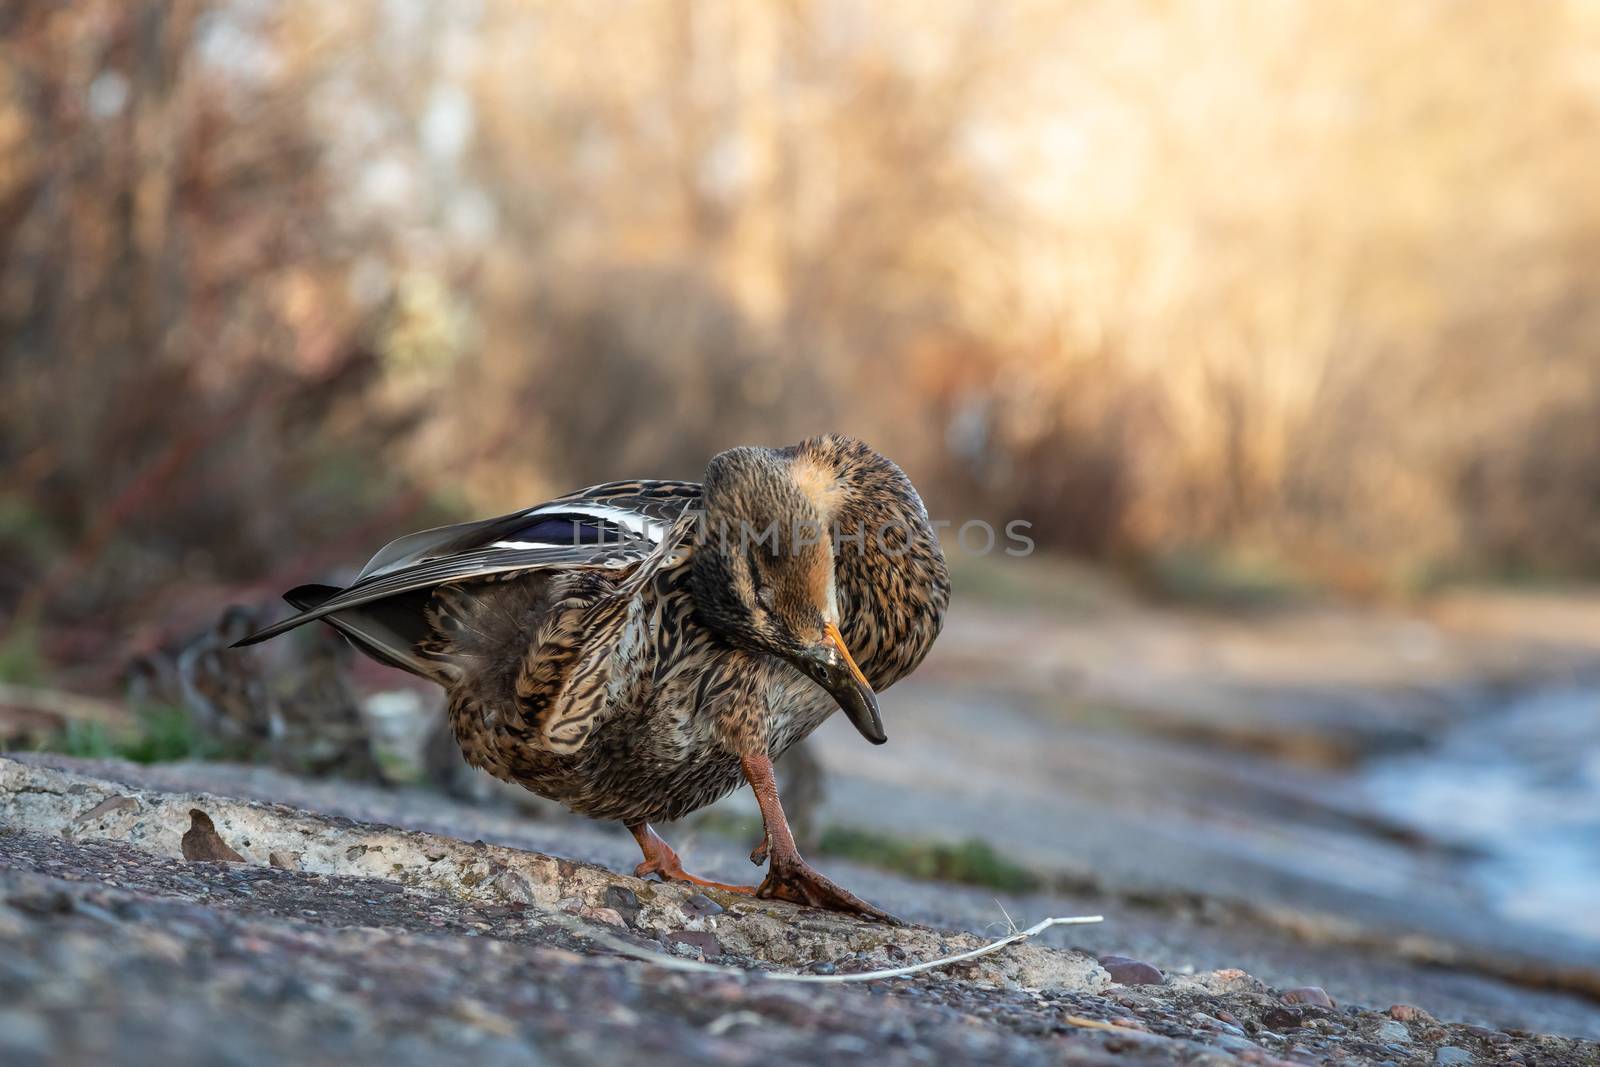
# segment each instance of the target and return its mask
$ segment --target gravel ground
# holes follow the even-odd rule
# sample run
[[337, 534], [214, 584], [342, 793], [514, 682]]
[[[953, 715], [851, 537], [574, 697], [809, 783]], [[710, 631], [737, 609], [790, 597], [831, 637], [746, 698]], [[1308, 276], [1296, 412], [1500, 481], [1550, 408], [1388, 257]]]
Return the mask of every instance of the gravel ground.
[[[1236, 969], [1162, 975], [1147, 963], [1022, 945], [973, 963], [910, 978], [835, 986], [801, 985], [767, 978], [762, 970], [840, 972], [896, 965], [970, 947], [979, 939], [956, 930], [878, 927], [795, 908], [652, 885], [587, 864], [284, 806], [249, 803], [169, 782], [163, 789], [101, 764], [89, 775], [0, 760], [0, 1063], [432, 1063], [466, 1055], [475, 1063], [745, 1063], [781, 1058], [797, 1063], [1332, 1064], [1600, 1064], [1600, 1045], [1572, 1038], [1437, 1021], [1426, 1010], [1402, 1005], [1380, 1010], [1333, 1003], [1320, 988], [1278, 989]], [[206, 811], [245, 863], [186, 862], [179, 841], [194, 806]], [[674, 971], [665, 959], [710, 961], [731, 972]], [[620, 956], [617, 945], [659, 953], [655, 961]]]
[[[1041, 935], [1044, 944], [1143, 958], [1168, 973], [1184, 975], [1220, 968], [1242, 969], [1276, 987], [1322, 986], [1338, 1001], [1386, 1007], [1400, 1002], [1421, 1005], [1440, 1017], [1492, 1028], [1514, 1028], [1600, 1040], [1600, 1004], [1549, 980], [1548, 967], [1529, 966], [1524, 980], [1513, 980], [1519, 959], [1485, 955], [1486, 951], [1369, 926], [1351, 903], [1334, 914], [1267, 903], [1265, 890], [1253, 894], [1257, 904], [1241, 904], [1242, 894], [1210, 895], [1190, 886], [1121, 888], [1108, 876], [1103, 886], [1022, 894], [917, 881], [823, 857], [818, 865], [869, 899], [924, 925], [997, 937], [1008, 913], [1024, 926], [1047, 915], [1104, 913], [1108, 921], [1102, 925], [1058, 928]], [[430, 791], [379, 788], [344, 782], [298, 778], [258, 766], [175, 764], [142, 767], [33, 754], [24, 758], [32, 765], [76, 769], [149, 788], [204, 791], [276, 803], [365, 822], [399, 825], [466, 841], [480, 840], [518, 850], [551, 853], [618, 871], [629, 871], [637, 861], [637, 846], [621, 829], [565, 815], [531, 819], [519, 812], [457, 803]], [[745, 857], [749, 844], [698, 831], [691, 825], [664, 830], [692, 870], [728, 881], [748, 881], [757, 873]], [[1147, 839], [1130, 836], [1129, 852], [1144, 850], [1149, 867], [1172, 871], [1182, 858], [1157, 853]], [[1566, 974], [1580, 985], [1600, 972], [1600, 962], [1570, 946], [1567, 952], [1589, 962]], [[834, 782], [837, 792], [848, 792], [849, 779]], [[1415, 905], [1439, 910], [1436, 900]]]

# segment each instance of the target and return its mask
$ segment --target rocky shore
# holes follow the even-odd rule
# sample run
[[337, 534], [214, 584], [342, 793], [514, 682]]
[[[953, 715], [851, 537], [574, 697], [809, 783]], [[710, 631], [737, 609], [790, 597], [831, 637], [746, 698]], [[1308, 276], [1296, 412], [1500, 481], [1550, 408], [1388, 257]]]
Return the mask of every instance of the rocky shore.
[[[1203, 927], [1118, 900], [1050, 900], [1105, 909], [1106, 925], [1069, 928], [970, 962], [910, 977], [841, 985], [797, 984], [775, 974], [835, 975], [900, 966], [961, 952], [1006, 933], [1003, 922], [977, 923], [975, 893], [858, 872], [878, 901], [921, 923], [893, 929], [784, 905], [639, 881], [621, 874], [625, 843], [597, 830], [552, 823], [507, 824], [432, 796], [295, 780], [246, 769], [197, 765], [150, 769], [31, 756], [0, 761], [0, 1062], [19, 1065], [89, 1062], [188, 1064], [302, 1062], [432, 1063], [467, 1055], [475, 1063], [755, 1062], [1170, 1064], [1597, 1064], [1600, 1046], [1575, 1032], [1562, 1035], [1458, 1021], [1424, 1004], [1350, 1003], [1316, 985], [1278, 985], [1220, 959], [1186, 974], [1140, 957], [1155, 931]], [[476, 839], [488, 834], [543, 839], [542, 850]], [[240, 862], [216, 862], [212, 843], [196, 811]], [[1574, 998], [1569, 1023], [1578, 1031], [1593, 1003]], [[249, 799], [266, 792], [294, 803]]]

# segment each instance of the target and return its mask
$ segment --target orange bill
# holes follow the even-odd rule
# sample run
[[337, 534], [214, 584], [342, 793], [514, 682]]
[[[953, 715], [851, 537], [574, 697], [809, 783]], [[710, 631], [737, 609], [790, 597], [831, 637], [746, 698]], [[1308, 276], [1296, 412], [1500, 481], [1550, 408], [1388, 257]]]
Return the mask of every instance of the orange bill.
[[854, 677], [859, 684], [871, 690], [870, 683], [854, 659], [836, 625], [830, 622], [825, 624], [825, 632], [827, 637], [839, 652]]

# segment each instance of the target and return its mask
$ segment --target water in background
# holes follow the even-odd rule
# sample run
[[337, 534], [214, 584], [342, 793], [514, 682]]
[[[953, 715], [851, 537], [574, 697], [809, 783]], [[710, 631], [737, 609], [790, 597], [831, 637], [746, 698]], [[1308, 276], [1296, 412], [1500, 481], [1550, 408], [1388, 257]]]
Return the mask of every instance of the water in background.
[[1373, 805], [1429, 834], [1469, 846], [1483, 857], [1468, 866], [1475, 885], [1494, 909], [1506, 917], [1600, 941], [1600, 715], [1600, 690], [1553, 690], [1518, 699], [1500, 711], [1462, 721], [1426, 751], [1375, 760], [1365, 775]]

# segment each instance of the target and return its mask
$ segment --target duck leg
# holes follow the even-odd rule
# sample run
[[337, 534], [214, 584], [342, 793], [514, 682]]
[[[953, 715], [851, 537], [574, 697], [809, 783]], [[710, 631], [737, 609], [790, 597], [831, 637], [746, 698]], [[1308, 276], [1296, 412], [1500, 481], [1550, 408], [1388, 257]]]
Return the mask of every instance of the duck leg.
[[747, 895], [755, 893], [755, 887], [728, 884], [698, 877], [685, 871], [676, 852], [645, 822], [627, 825], [640, 847], [645, 859], [634, 870], [635, 877], [644, 878], [651, 874], [658, 874], [663, 881], [687, 883]]
[[764, 752], [741, 757], [742, 769], [758, 800], [765, 829], [765, 840], [752, 851], [751, 860], [758, 864], [765, 859], [769, 864], [767, 876], [755, 891], [756, 897], [782, 900], [798, 904], [855, 914], [892, 925], [902, 925], [901, 920], [852, 894], [816, 871], [800, 855], [779, 799], [770, 757]]

